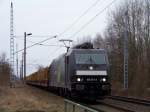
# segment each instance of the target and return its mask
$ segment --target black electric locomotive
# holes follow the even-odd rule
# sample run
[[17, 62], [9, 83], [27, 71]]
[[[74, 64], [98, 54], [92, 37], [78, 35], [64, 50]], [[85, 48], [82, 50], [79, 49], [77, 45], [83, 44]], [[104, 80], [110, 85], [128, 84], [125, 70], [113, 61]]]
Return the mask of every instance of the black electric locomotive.
[[57, 89], [60, 93], [65, 94], [63, 93], [73, 96], [87, 97], [87, 98], [91, 97], [92, 98], [96, 98], [104, 96], [110, 94], [110, 83], [108, 77], [107, 68], [108, 70], [108, 61], [106, 52], [102, 49], [76, 49], [72, 48], [74, 49], [69, 49], [69, 51], [65, 54], [62, 55], [56, 59], [52, 62], [49, 68], [49, 77], [50, 75], [49, 81], [49, 85], [47, 85], [51, 88]]

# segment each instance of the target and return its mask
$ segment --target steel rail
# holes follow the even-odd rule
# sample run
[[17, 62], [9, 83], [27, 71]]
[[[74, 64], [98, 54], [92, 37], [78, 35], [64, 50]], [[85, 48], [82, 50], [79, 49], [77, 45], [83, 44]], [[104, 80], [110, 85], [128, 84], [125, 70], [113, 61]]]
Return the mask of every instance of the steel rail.
[[150, 106], [150, 101], [146, 100], [145, 100], [134, 98], [121, 96], [108, 96], [104, 98], [106, 98], [116, 100], [127, 102], [132, 103], [139, 104], [147, 106]]
[[[114, 109], [121, 110], [127, 112], [136, 112], [136, 111], [123, 107], [122, 107], [108, 103], [104, 102], [101, 102], [99, 101], [100, 104], [98, 105], [102, 105], [114, 108]], [[96, 108], [96, 107], [95, 106], [95, 108]]]

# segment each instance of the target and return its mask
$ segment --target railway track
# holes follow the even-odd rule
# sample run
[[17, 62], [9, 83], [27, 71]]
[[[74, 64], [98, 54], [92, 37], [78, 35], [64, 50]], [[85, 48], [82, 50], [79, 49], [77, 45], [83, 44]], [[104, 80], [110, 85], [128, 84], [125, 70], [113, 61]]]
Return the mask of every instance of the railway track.
[[150, 101], [146, 100], [139, 99], [126, 97], [120, 96], [108, 96], [104, 98], [106, 98], [116, 100], [127, 102], [131, 103], [138, 104], [146, 106], [150, 106]]
[[129, 98], [120, 96], [108, 96], [103, 100], [99, 100], [98, 102], [100, 103], [97, 105], [92, 105], [92, 107], [98, 109], [102, 110], [106, 112], [150, 112], [150, 101], [138, 99], [133, 98]]
[[106, 102], [99, 102], [99, 104], [97, 105], [93, 105], [90, 107], [94, 107], [92, 108], [96, 109], [100, 111], [107, 112], [137, 112], [131, 109], [127, 108], [126, 108], [116, 105]]
[[83, 105], [96, 111], [97, 112], [97, 111], [100, 112], [150, 112], [150, 101], [138, 99], [132, 98], [123, 97], [119, 96], [108, 96], [103, 100], [99, 100], [95, 103], [91, 104], [92, 103], [88, 101], [82, 102], [82, 100], [76, 101], [78, 99], [68, 99], [74, 102], [78, 102], [76, 103]]

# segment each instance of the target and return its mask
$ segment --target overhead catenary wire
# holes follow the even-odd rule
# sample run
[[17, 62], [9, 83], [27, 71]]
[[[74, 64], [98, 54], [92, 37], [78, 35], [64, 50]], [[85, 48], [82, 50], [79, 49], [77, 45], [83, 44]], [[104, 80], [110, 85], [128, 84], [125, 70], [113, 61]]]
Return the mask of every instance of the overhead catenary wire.
[[[57, 37], [58, 36], [52, 36], [54, 37], [50, 37], [41, 41], [35, 43], [31, 45], [26, 47], [26, 49], [30, 48], [36, 45], [40, 45], [39, 44], [49, 40]], [[22, 50], [18, 50], [17, 52], [14, 53], [18, 53], [24, 50], [25, 49], [20, 49]]]
[[[48, 44], [43, 44], [40, 43], [36, 45], [43, 46], [51, 46], [62, 47], [66, 47], [62, 45], [58, 45]], [[38, 43], [30, 40], [27, 40], [28, 42], [36, 44], [34, 43]], [[23, 42], [23, 38], [18, 38], [21, 39], [22, 39]]]
[[[98, 4], [98, 2], [102, 1], [100, 0], [96, 0], [96, 2], [95, 2], [82, 13], [75, 21], [62, 32], [59, 34], [57, 39], [59, 42], [59, 39], [58, 38], [64, 34], [74, 26], [81, 18], [89, 12], [92, 8]], [[65, 42], [63, 40], [63, 44], [66, 46]]]
[[[62, 45], [58, 45], [48, 44], [43, 44], [39, 43], [38, 45], [43, 46], [49, 46], [62, 47], [66, 47]], [[31, 41], [30, 42], [34, 43], [36, 42]]]
[[98, 0], [95, 2], [81, 14], [75, 21], [62, 32], [58, 35], [58, 37], [62, 35], [72, 28], [81, 18], [89, 12], [92, 8], [98, 4], [98, 2], [102, 1], [100, 0]]
[[[93, 21], [102, 13], [115, 2], [118, 0], [114, 0], [109, 4], [105, 7], [105, 8], [100, 11], [93, 17], [85, 24], [76, 32], [71, 36], [73, 37], [83, 30], [83, 29]], [[69, 27], [65, 30], [63, 31], [65, 32], [60, 33], [58, 36], [58, 37], [63, 34], [71, 28], [78, 20], [78, 19], [73, 23], [72, 23], [70, 27]], [[54, 50], [54, 53], [51, 54], [53, 54], [60, 50], [60, 48], [56, 48], [58, 49]], [[39, 42], [38, 44], [40, 44]], [[98, 1], [99, 1], [100, 0], [98, 0]], [[58, 39], [58, 38], [57, 37], [57, 39]]]
[[[107, 5], [104, 9], [100, 11], [93, 17], [85, 24], [76, 32], [70, 37], [73, 37], [83, 30], [83, 29], [93, 21], [102, 13], [116, 1], [117, 0], [113, 0], [110, 4]], [[32, 47], [36, 45], [40, 45], [39, 44], [49, 40], [52, 38], [46, 38], [48, 39], [45, 39], [32, 45], [28, 46], [27, 45], [27, 49]], [[54, 38], [58, 37], [63, 34], [63, 33], [67, 31], [66, 29], [66, 31], [64, 30], [65, 31], [61, 33], [57, 36], [54, 36], [53, 38], [56, 37]], [[17, 53], [22, 51], [25, 49], [22, 49], [20, 50], [14, 53]], [[96, 4], [99, 0], [96, 2], [95, 2]], [[74, 21], [73, 26], [75, 23]], [[70, 28], [72, 26], [71, 24]], [[67, 30], [69, 28], [68, 26]], [[87, 10], [86, 12], [88, 12]], [[76, 21], [78, 21], [77, 19]], [[94, 5], [94, 4], [93, 3], [93, 5]], [[89, 9], [88, 8], [88, 10], [89, 10]], [[83, 14], [84, 14], [84, 13], [83, 12]], [[59, 38], [57, 38], [57, 39], [58, 39]]]
[[[93, 3], [90, 7], [81, 14], [73, 23], [62, 32], [57, 36], [57, 40], [59, 41], [59, 39], [58, 38], [66, 32], [76, 24], [81, 18], [89, 12], [92, 8], [98, 4], [98, 2], [102, 1], [101, 0], [97, 0], [97, 1]], [[30, 36], [33, 37], [47, 37], [45, 36], [33, 35], [35, 36]], [[24, 36], [19, 35], [21, 36], [14, 36], [15, 38], [19, 38]], [[23, 50], [22, 48], [21, 52]], [[38, 45], [37, 43], [36, 45]], [[20, 53], [20, 50], [19, 51]]]
[[112, 2], [108, 4], [105, 8], [101, 10], [93, 17], [87, 22], [82, 26], [81, 26], [79, 30], [74, 33], [71, 37], [74, 37], [75, 36], [80, 32], [93, 21], [101, 14], [109, 7], [115, 2], [118, 0], [113, 0]]
[[[45, 36], [45, 38], [49, 37], [53, 37], [50, 35], [30, 35], [30, 37], [39, 38], [44, 38]], [[16, 35], [12, 37], [16, 38], [24, 38], [24, 36], [22, 35]]]
[[50, 46], [61, 47], [65, 47], [67, 46], [59, 45], [55, 45], [43, 44], [38, 44], [44, 46]]
[[[45, 46], [49, 46], [62, 47], [66, 47], [62, 45], [58, 45], [48, 44], [43, 44], [40, 43], [36, 45]], [[34, 44], [38, 42], [35, 42], [28, 40], [28, 42], [34, 43]]]
[[[98, 0], [95, 2], [81, 14], [75, 21], [62, 32], [59, 34], [57, 39], [59, 42], [59, 39], [58, 38], [62, 35], [64, 34], [74, 26], [81, 18], [89, 12], [92, 8], [98, 4], [98, 2], [102, 1], [100, 0]], [[65, 42], [63, 40], [63, 44], [66, 46]]]

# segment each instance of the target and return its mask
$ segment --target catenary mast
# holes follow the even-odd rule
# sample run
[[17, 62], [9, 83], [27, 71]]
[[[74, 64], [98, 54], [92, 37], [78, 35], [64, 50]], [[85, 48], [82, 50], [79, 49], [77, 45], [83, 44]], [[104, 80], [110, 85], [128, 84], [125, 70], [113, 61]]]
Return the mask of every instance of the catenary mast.
[[15, 78], [14, 75], [14, 32], [13, 27], [14, 29], [13, 24], [13, 4], [11, 1], [10, 14], [10, 63], [12, 71], [11, 70], [10, 78], [10, 82], [11, 86], [12, 84], [13, 83], [15, 79], [13, 78]]

